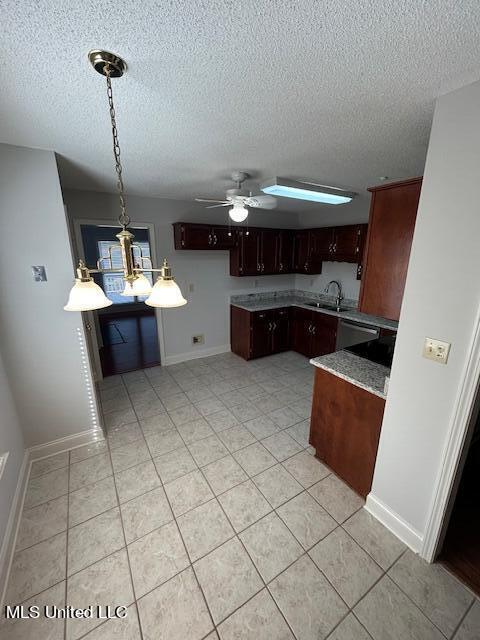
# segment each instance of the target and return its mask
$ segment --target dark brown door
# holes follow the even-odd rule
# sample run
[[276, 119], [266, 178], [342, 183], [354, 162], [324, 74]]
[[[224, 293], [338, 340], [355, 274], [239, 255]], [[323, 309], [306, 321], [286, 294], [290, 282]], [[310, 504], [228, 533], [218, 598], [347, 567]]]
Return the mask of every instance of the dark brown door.
[[210, 225], [192, 224], [179, 224], [174, 226], [175, 249], [183, 249], [200, 250], [213, 248], [212, 239], [212, 231]]
[[320, 228], [312, 231], [312, 247], [311, 251], [312, 257], [318, 262], [332, 260], [332, 252], [334, 240], [334, 228]]
[[359, 306], [359, 311], [395, 320], [399, 318], [412, 242], [421, 187], [421, 178], [372, 189], [372, 199]]
[[260, 254], [260, 235], [257, 230], [241, 231], [240, 234], [240, 269], [241, 275], [256, 275], [261, 273]]
[[252, 314], [251, 334], [251, 357], [254, 358], [265, 356], [272, 353], [272, 329], [273, 319], [272, 312], [256, 312]]
[[308, 273], [309, 245], [309, 236], [308, 232], [296, 232], [294, 238], [294, 270], [299, 273]]
[[260, 273], [265, 274], [272, 274], [276, 273], [277, 257], [276, 259], [277, 239], [277, 231], [273, 230], [260, 231], [260, 248], [261, 246], [260, 255]]
[[300, 353], [308, 357], [311, 353], [312, 327], [312, 312], [307, 310], [296, 307], [294, 307], [291, 312], [291, 348], [295, 351]]
[[272, 336], [273, 343], [272, 346], [272, 350], [274, 353], [288, 350], [290, 347], [290, 309], [287, 308], [276, 310], [273, 315]]
[[212, 239], [212, 248], [217, 249], [229, 249], [234, 247], [235, 243], [235, 230], [227, 227], [214, 227], [211, 229]]
[[275, 272], [278, 273], [291, 273], [293, 270], [293, 263], [294, 259], [293, 252], [293, 232], [287, 231], [279, 231], [276, 236], [277, 245], [276, 254], [277, 262]]
[[359, 261], [361, 226], [359, 225], [348, 225], [346, 226], [337, 227], [334, 229], [333, 252], [334, 260], [337, 261], [353, 262], [355, 263]]
[[317, 312], [313, 312], [312, 326], [311, 357], [316, 357], [334, 352], [336, 344], [336, 337], [338, 321], [337, 317]]

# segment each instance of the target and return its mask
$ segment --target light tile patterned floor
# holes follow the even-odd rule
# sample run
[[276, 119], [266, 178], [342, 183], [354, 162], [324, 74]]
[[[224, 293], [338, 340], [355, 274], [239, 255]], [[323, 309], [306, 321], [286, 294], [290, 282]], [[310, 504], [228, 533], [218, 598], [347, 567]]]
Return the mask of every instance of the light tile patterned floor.
[[7, 593], [7, 602], [55, 606], [126, 605], [129, 613], [127, 619], [106, 621], [97, 619], [4, 621], [0, 627], [1, 639], [96, 640], [288, 640], [438, 640], [443, 639], [472, 640], [480, 638], [480, 602], [441, 566], [425, 564], [361, 508], [364, 502], [312, 455], [308, 437], [313, 370], [306, 359], [291, 352], [247, 363], [230, 353], [163, 368], [159, 367], [104, 379], [100, 392], [108, 432], [107, 440], [33, 463]]

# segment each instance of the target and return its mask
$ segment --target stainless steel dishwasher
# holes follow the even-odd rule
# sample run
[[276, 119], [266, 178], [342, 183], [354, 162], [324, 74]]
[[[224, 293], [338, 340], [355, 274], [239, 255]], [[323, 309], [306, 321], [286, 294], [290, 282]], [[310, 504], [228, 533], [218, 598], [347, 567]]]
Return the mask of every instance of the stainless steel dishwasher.
[[340, 350], [350, 346], [377, 339], [380, 334], [380, 329], [377, 327], [366, 325], [352, 321], [343, 319], [339, 319], [336, 343], [336, 350]]

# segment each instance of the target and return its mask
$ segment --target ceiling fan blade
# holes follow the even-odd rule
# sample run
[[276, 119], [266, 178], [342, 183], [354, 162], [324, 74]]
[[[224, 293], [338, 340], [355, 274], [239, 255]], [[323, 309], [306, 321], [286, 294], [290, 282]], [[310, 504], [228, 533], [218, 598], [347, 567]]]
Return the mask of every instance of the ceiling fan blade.
[[195, 198], [194, 200], [198, 202], [215, 203], [228, 203], [225, 200], [213, 199]]
[[268, 209], [272, 209], [276, 208], [277, 204], [276, 198], [270, 195], [260, 195], [256, 196], [252, 196], [248, 198], [245, 202], [247, 206], [255, 208]]
[[230, 202], [226, 202], [224, 203], [218, 204], [205, 207], [206, 209], [210, 209], [213, 208], [222, 207], [231, 206], [231, 204]]

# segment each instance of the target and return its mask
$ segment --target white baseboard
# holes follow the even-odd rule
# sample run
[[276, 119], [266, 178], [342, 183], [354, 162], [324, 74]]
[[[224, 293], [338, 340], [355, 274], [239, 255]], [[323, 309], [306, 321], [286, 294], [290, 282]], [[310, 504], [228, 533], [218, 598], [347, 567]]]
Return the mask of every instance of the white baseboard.
[[423, 538], [422, 534], [412, 527], [397, 514], [391, 510], [380, 500], [371, 493], [367, 496], [365, 508], [368, 512], [378, 520], [397, 537], [416, 553], [419, 553], [423, 544]]
[[8, 579], [16, 543], [18, 528], [23, 508], [24, 498], [31, 465], [34, 461], [54, 455], [70, 449], [77, 448], [104, 439], [103, 431], [91, 429], [82, 432], [61, 438], [48, 443], [31, 447], [26, 449], [11, 507], [3, 542], [0, 552], [0, 585], [4, 585], [0, 594], [0, 610], [3, 610], [3, 606]]
[[163, 365], [169, 365], [176, 364], [187, 361], [206, 357], [210, 356], [217, 355], [231, 351], [231, 347], [229, 343], [228, 345], [223, 345], [216, 347], [206, 348], [202, 349], [171, 356], [166, 356], [164, 360]]
[[30, 468], [30, 462], [29, 451], [26, 449], [20, 470], [15, 493], [12, 502], [5, 531], [3, 542], [0, 551], [0, 583], [1, 587], [0, 598], [0, 610], [3, 610], [3, 605], [6, 593], [7, 583], [16, 542], [18, 526], [23, 508], [24, 496]]
[[28, 450], [30, 456], [30, 460], [32, 461], [47, 457], [75, 448], [89, 444], [98, 440], [103, 440], [104, 438], [103, 432], [99, 429], [90, 429], [85, 431], [61, 438], [55, 440], [44, 444], [32, 446]]

